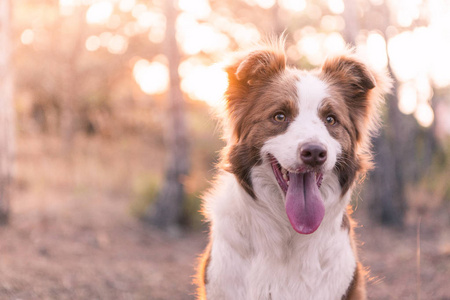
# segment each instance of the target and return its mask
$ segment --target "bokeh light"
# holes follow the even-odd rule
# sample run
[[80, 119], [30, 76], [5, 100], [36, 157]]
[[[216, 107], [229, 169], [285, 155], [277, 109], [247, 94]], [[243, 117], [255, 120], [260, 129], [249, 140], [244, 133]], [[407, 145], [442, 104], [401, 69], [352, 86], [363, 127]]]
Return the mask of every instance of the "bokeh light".
[[398, 105], [401, 112], [405, 114], [411, 114], [415, 112], [417, 108], [418, 103], [417, 96], [417, 92], [414, 85], [410, 82], [406, 83], [404, 83], [400, 85], [398, 94], [399, 98], [399, 103]]
[[160, 62], [156, 61], [150, 62], [144, 59], [139, 59], [135, 64], [133, 68], [133, 75], [136, 81], [144, 93], [149, 94], [161, 94], [167, 91], [169, 83], [169, 73], [168, 69], [166, 65]]
[[208, 66], [195, 59], [190, 59], [180, 64], [179, 72], [182, 78], [181, 87], [184, 92], [192, 99], [204, 101], [211, 106], [216, 106], [219, 104], [228, 85], [227, 74], [220, 65], [216, 65]]
[[284, 9], [289, 10], [295, 12], [299, 12], [303, 11], [306, 7], [306, 1], [304, 0], [279, 0], [280, 4]]
[[183, 11], [188, 13], [198, 19], [203, 19], [207, 18], [210, 14], [211, 12], [211, 8], [208, 0], [179, 0], [178, 2], [179, 8]]
[[112, 3], [109, 1], [99, 1], [101, 2], [96, 2], [90, 6], [86, 13], [86, 20], [88, 24], [103, 24], [107, 22], [109, 18], [112, 14], [114, 8]]
[[22, 32], [20, 39], [23, 45], [29, 45], [33, 43], [34, 39], [34, 34], [33, 30], [29, 29], [27, 29]]
[[88, 51], [95, 51], [99, 49], [101, 45], [101, 42], [99, 37], [97, 36], [91, 36], [86, 39], [85, 46]]
[[368, 35], [366, 44], [369, 61], [372, 67], [378, 70], [385, 70], [388, 65], [388, 59], [386, 51], [386, 43], [384, 37], [378, 33], [373, 32]]
[[126, 38], [124, 36], [120, 35], [115, 35], [111, 37], [108, 42], [107, 49], [110, 53], [115, 54], [122, 54], [126, 52], [128, 46], [128, 42]]
[[419, 104], [414, 114], [415, 117], [420, 125], [424, 127], [428, 127], [432, 125], [434, 118], [434, 114], [433, 110], [428, 103], [422, 103], [420, 104]]
[[[393, 12], [393, 23], [385, 33], [377, 31], [361, 31], [357, 39], [357, 52], [367, 58], [372, 68], [379, 70], [386, 69], [389, 63], [394, 76], [399, 81], [398, 94], [398, 106], [403, 113], [415, 115], [424, 127], [434, 115], [429, 104], [433, 96], [433, 88], [443, 89], [450, 86], [450, 58], [450, 24], [449, 20], [450, 8], [441, 0], [431, 0], [427, 2], [420, 0], [369, 0], [374, 7], [385, 5]], [[178, 12], [176, 27], [176, 37], [185, 63], [183, 67], [182, 86], [183, 91], [191, 98], [205, 101], [210, 104], [215, 102], [222, 90], [224, 84], [220, 83], [216, 94], [212, 90], [207, 90], [202, 82], [212, 77], [222, 82], [224, 77], [217, 69], [208, 67], [208, 62], [200, 60], [195, 63], [190, 58], [206, 56], [214, 57], [215, 61], [237, 48], [245, 49], [252, 46], [265, 36], [253, 22], [238, 22], [226, 12], [213, 9], [214, 4], [207, 0], [177, 0]], [[132, 0], [59, 0], [60, 15], [72, 15], [77, 7], [83, 5], [87, 7], [86, 20], [87, 24], [104, 25], [104, 31], [88, 36], [85, 40], [86, 51], [92, 52], [103, 48], [111, 54], [120, 55], [126, 53], [130, 46], [130, 39], [142, 34], [146, 35], [150, 43], [157, 45], [164, 42], [167, 21], [163, 11], [163, 1], [157, 1], [158, 5]], [[294, 41], [287, 49], [288, 57], [294, 61], [304, 58], [313, 66], [319, 66], [326, 56], [341, 52], [347, 47], [342, 33], [345, 29], [344, 11], [346, 7], [343, 0], [325, 0], [321, 3], [315, 3], [304, 0], [245, 0], [246, 5], [255, 9], [269, 10], [278, 4], [287, 18], [299, 13], [320, 25], [299, 27], [292, 35]], [[137, 73], [151, 74], [157, 69], [166, 70], [166, 66], [160, 62], [141, 62], [134, 67]], [[140, 80], [139, 86], [147, 93], [159, 93], [164, 90], [164, 83], [151, 85], [139, 76], [134, 75]], [[21, 43], [25, 45], [35, 44], [37, 32], [34, 28], [24, 29], [20, 37]], [[420, 19], [428, 21], [416, 27], [415, 22]], [[132, 18], [124, 18], [123, 13], [129, 14]]]
[[344, 12], [345, 6], [343, 1], [341, 0], [328, 0], [327, 2], [328, 4], [329, 10], [335, 14], [340, 14]]
[[120, 0], [119, 5], [119, 9], [123, 12], [129, 12], [134, 8], [136, 1], [134, 0]]

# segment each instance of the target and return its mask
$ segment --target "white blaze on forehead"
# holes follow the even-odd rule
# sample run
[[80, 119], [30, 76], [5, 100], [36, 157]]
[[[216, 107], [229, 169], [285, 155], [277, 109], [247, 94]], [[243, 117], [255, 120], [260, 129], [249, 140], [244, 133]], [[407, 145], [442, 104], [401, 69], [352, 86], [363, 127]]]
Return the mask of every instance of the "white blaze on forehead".
[[323, 167], [325, 172], [332, 170], [341, 151], [341, 147], [338, 141], [333, 138], [329, 133], [324, 122], [319, 115], [320, 106], [325, 98], [329, 97], [328, 90], [328, 85], [317, 77], [308, 73], [301, 73], [297, 82], [298, 106], [298, 114], [290, 123], [287, 131], [266, 141], [262, 149], [263, 157], [265, 153], [269, 153], [275, 157], [282, 167], [291, 170], [297, 169], [302, 163], [298, 153], [299, 149], [303, 144], [311, 142], [323, 145], [327, 150], [327, 159]]
[[327, 91], [328, 87], [327, 84], [315, 76], [310, 74], [305, 75], [301, 76], [297, 84], [298, 94], [299, 100], [300, 114], [303, 111], [314, 112], [317, 114], [319, 106], [323, 100], [325, 98], [329, 96]]

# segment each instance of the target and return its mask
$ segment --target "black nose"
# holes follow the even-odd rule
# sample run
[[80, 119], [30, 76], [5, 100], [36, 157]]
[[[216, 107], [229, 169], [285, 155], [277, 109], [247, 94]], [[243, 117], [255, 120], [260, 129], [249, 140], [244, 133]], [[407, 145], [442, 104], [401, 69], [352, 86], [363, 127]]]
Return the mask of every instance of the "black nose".
[[300, 149], [300, 157], [303, 162], [307, 165], [312, 166], [310, 167], [315, 167], [323, 165], [327, 158], [327, 151], [323, 145], [311, 143], [307, 143], [307, 144], [302, 145]]

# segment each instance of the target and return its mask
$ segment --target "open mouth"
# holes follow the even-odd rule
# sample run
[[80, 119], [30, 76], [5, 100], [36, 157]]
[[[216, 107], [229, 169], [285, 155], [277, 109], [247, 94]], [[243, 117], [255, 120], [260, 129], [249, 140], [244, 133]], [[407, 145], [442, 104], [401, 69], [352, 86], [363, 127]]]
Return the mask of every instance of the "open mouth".
[[286, 200], [285, 207], [288, 218], [294, 230], [302, 234], [310, 234], [316, 231], [322, 222], [325, 212], [325, 207], [319, 189], [321, 185], [323, 177], [322, 173], [311, 168], [305, 167], [298, 169], [293, 172], [283, 168], [273, 155], [269, 155], [270, 162], [276, 179], [280, 187], [284, 192], [286, 196]]
[[316, 181], [318, 188], [321, 186], [323, 178], [323, 174], [320, 172], [315, 171], [311, 169], [306, 168], [298, 169], [297, 172], [290, 172], [286, 169], [281, 166], [274, 156], [269, 154], [269, 157], [274, 174], [277, 181], [280, 187], [284, 192], [286, 195], [290, 182], [290, 174], [293, 173], [312, 173], [315, 175]]

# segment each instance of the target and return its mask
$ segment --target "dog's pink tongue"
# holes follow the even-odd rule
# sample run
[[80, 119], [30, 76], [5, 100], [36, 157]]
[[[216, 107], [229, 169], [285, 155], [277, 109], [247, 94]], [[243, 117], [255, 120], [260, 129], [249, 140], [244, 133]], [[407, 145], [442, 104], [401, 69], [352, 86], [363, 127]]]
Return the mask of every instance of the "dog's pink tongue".
[[324, 216], [325, 209], [316, 180], [315, 174], [311, 172], [306, 173], [289, 173], [289, 180], [290, 180], [286, 196], [286, 213], [293, 228], [298, 232], [304, 234], [310, 234], [317, 230]]

